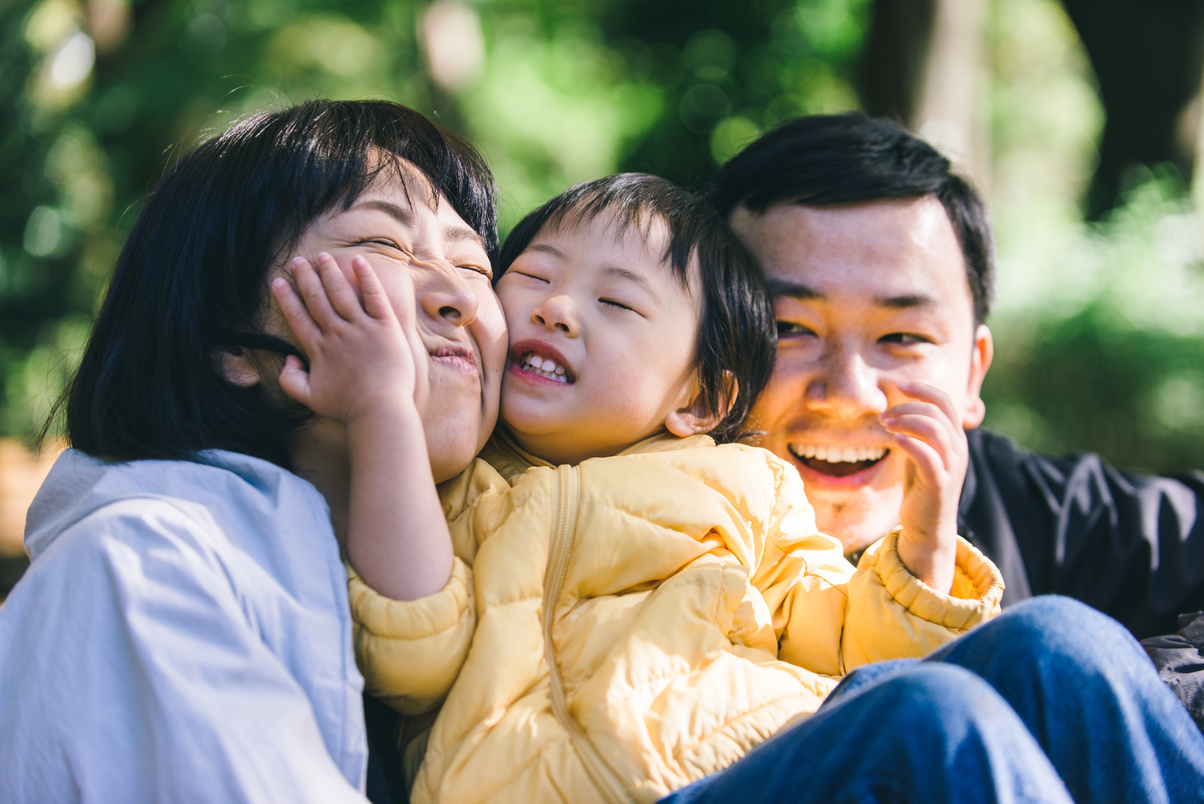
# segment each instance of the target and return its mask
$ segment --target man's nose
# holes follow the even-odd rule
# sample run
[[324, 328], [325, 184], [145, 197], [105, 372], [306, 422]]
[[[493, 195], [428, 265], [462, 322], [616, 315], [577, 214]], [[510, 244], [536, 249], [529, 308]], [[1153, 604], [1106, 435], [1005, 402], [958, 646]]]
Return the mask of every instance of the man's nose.
[[574, 303], [566, 293], [552, 293], [544, 298], [532, 311], [532, 320], [542, 326], [550, 330], [557, 330], [572, 336], [576, 336], [578, 332], [578, 322]]
[[850, 419], [860, 418], [869, 415], [876, 416], [886, 411], [888, 404], [884, 379], [880, 371], [870, 364], [857, 349], [844, 346], [834, 346], [823, 355], [819, 369], [809, 384], [806, 392], [808, 405], [813, 409], [824, 411], [835, 417]]
[[476, 319], [479, 307], [478, 293], [456, 267], [449, 265], [443, 269], [436, 271], [422, 287], [416, 290], [421, 296], [419, 303], [423, 310], [432, 318], [446, 321], [456, 326], [466, 326]]

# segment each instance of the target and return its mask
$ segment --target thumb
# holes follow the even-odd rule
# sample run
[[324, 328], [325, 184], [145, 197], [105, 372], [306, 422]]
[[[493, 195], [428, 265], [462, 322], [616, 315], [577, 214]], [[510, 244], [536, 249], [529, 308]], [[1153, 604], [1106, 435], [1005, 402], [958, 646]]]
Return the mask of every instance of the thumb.
[[299, 402], [306, 404], [310, 394], [309, 374], [302, 362], [296, 355], [288, 355], [281, 371], [279, 381], [281, 389], [290, 397]]

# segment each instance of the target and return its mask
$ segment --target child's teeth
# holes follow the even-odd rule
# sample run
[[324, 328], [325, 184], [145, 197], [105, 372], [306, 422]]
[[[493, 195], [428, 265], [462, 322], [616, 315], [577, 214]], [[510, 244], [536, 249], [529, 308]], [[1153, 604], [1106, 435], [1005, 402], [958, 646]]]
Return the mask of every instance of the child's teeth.
[[527, 370], [538, 373], [550, 379], [556, 379], [568, 383], [566, 369], [558, 364], [553, 359], [540, 356], [534, 353], [529, 353], [523, 357], [522, 364]]

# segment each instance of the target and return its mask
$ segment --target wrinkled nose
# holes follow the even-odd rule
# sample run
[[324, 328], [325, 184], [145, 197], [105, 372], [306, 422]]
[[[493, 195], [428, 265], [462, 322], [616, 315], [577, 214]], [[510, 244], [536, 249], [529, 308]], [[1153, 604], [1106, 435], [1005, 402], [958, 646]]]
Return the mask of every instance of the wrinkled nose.
[[424, 311], [432, 318], [446, 321], [456, 326], [466, 326], [476, 319], [480, 301], [477, 292], [455, 267], [450, 266], [445, 270], [441, 270], [417, 292], [421, 295], [419, 303]]
[[820, 369], [809, 384], [807, 390], [807, 403], [813, 410], [820, 410], [838, 418], [855, 419], [867, 416], [876, 416], [888, 410], [888, 402], [883, 379], [879, 371], [867, 363], [861, 354], [853, 349], [834, 347], [823, 357]]
[[559, 293], [544, 298], [535, 308], [532, 313], [533, 321], [550, 330], [557, 330], [572, 336], [576, 335], [578, 331], [578, 324], [573, 302], [567, 294]]

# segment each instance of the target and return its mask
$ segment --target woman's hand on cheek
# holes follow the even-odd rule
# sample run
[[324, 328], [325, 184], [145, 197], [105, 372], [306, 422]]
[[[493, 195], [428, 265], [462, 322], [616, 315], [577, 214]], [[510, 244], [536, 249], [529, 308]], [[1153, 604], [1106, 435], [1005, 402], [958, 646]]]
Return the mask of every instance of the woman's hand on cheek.
[[[320, 254], [316, 267], [300, 257], [291, 264], [295, 287], [282, 277], [272, 282], [272, 292], [283, 318], [310, 362], [308, 371], [296, 357], [289, 357], [280, 376], [281, 389], [319, 415], [345, 424], [362, 417], [373, 417], [405, 410], [427, 396], [426, 351], [414, 325], [413, 298], [397, 300], [406, 320], [400, 322], [379, 280], [366, 259], [359, 255], [352, 260], [352, 280], [358, 285], [359, 293], [329, 254]], [[413, 296], [406, 282], [398, 283], [401, 294]]]

